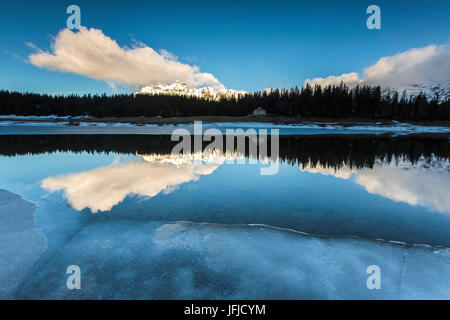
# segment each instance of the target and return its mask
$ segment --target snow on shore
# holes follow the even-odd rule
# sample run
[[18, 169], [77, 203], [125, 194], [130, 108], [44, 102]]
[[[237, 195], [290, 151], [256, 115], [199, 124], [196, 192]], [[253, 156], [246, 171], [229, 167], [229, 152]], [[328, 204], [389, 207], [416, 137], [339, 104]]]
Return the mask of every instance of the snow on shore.
[[[97, 133], [102, 134], [171, 134], [176, 128], [184, 128], [193, 134], [194, 123], [180, 124], [139, 124], [123, 122], [101, 122], [83, 121], [83, 118], [74, 118], [50, 116], [42, 117], [0, 116], [0, 134], [80, 134], [93, 134]], [[203, 123], [202, 126], [203, 131], [211, 128], [216, 128], [225, 134], [228, 129], [234, 130], [239, 129], [254, 129], [258, 131], [262, 129], [267, 129], [271, 134], [270, 130], [278, 129], [280, 135], [326, 134], [391, 134], [395, 136], [420, 133], [450, 133], [450, 126], [433, 126], [408, 123], [402, 123], [393, 121], [392, 124], [372, 123], [313, 122], [294, 124], [280, 124], [261, 122], [221, 122]], [[67, 120], [78, 119], [72, 123]], [[60, 120], [58, 121], [44, 121], [46, 120]]]

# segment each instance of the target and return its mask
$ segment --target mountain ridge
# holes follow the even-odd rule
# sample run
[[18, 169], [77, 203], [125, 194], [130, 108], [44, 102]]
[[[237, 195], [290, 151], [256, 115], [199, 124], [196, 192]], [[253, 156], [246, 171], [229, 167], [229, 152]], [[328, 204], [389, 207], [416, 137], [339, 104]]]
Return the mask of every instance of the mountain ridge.
[[[213, 101], [218, 101], [222, 99], [237, 99], [241, 96], [248, 94], [253, 94], [242, 90], [237, 90], [231, 89], [210, 87], [190, 88], [187, 84], [177, 80], [175, 83], [168, 85], [163, 85], [145, 86], [133, 94], [135, 95], [139, 94], [152, 95], [169, 95], [193, 97]], [[401, 97], [404, 91], [406, 94], [406, 98], [415, 97], [422, 93], [428, 101], [435, 99], [440, 103], [450, 99], [450, 83], [434, 83], [422, 84], [415, 84], [408, 87], [400, 88], [386, 87], [382, 89], [382, 96], [392, 96], [397, 92], [399, 97]], [[267, 88], [262, 90], [268, 94], [277, 89], [274, 88]]]
[[189, 88], [187, 84], [177, 80], [175, 83], [166, 86], [164, 85], [146, 86], [142, 88], [138, 91], [133, 94], [135, 95], [139, 94], [154, 95], [171, 95], [180, 96], [195, 97], [207, 100], [212, 100], [216, 101], [224, 99], [237, 99], [239, 96], [247, 94], [247, 92], [242, 90], [237, 90], [221, 88], [219, 89], [212, 87], [193, 88]]
[[392, 97], [395, 92], [398, 92], [400, 98], [402, 95], [404, 91], [407, 98], [411, 97], [415, 97], [422, 93], [428, 101], [435, 100], [439, 103], [450, 100], [450, 83], [436, 82], [431, 82], [427, 84], [415, 84], [408, 87], [400, 88], [383, 88], [383, 95], [388, 95]]

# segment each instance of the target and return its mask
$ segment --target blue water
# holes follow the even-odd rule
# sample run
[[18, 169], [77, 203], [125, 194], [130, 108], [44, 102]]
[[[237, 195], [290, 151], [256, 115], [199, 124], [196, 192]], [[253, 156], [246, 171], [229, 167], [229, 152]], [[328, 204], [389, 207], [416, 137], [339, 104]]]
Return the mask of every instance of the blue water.
[[[396, 164], [379, 161], [374, 168], [351, 169], [345, 166], [339, 170], [282, 163], [277, 174], [270, 176], [260, 175], [260, 164], [239, 164], [188, 162], [179, 165], [138, 155], [62, 152], [47, 154], [0, 157], [0, 188], [19, 194], [37, 206], [34, 216], [36, 230], [47, 242], [42, 254], [32, 264], [14, 290], [13, 297], [20, 298], [208, 298], [400, 298], [449, 297], [450, 291], [449, 273], [450, 221], [450, 178], [448, 160], [439, 160], [427, 165], [405, 161]], [[380, 264], [385, 275], [384, 291], [372, 291], [365, 288], [366, 266]], [[65, 268], [71, 264], [79, 265], [83, 273], [83, 290], [67, 290]], [[15, 243], [12, 237], [6, 239], [2, 246], [17, 246], [18, 257], [26, 243]], [[409, 270], [413, 283], [406, 282], [403, 269]]]

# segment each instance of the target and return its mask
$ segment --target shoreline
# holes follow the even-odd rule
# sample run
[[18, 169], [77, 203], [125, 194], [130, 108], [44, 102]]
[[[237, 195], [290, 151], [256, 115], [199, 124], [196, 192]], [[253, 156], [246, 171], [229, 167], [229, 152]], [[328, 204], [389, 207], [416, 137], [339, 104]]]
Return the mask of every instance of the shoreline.
[[[392, 137], [418, 135], [445, 137], [450, 137], [450, 122], [401, 122], [393, 120], [382, 120], [353, 118], [348, 119], [312, 118], [257, 116], [235, 117], [218, 117], [212, 116], [204, 117], [161, 118], [155, 117], [151, 118], [141, 117], [107, 118], [61, 117], [52, 116], [38, 117], [32, 116], [24, 117], [12, 115], [8, 116], [0, 116], [0, 135], [43, 134], [128, 134], [161, 135], [172, 135], [176, 129], [180, 129], [191, 134], [195, 134], [197, 124], [202, 132], [212, 128], [218, 130], [223, 134], [230, 134], [230, 129], [239, 135], [246, 134], [247, 130], [265, 131], [270, 134], [289, 135], [383, 135]], [[200, 124], [194, 123], [200, 120]]]
[[70, 126], [81, 122], [86, 123], [123, 123], [139, 125], [155, 124], [156, 125], [166, 125], [189, 124], [195, 121], [201, 121], [204, 123], [215, 123], [228, 122], [233, 123], [244, 122], [267, 123], [278, 125], [296, 125], [315, 124], [319, 125], [336, 124], [344, 127], [348, 127], [358, 125], [366, 125], [389, 126], [401, 124], [405, 124], [425, 126], [437, 126], [450, 127], [450, 121], [424, 121], [420, 122], [414, 121], [406, 121], [382, 119], [346, 118], [310, 118], [277, 116], [257, 116], [253, 115], [245, 116], [204, 116], [182, 117], [172, 117], [168, 118], [158, 117], [147, 117], [143, 116], [137, 117], [103, 117], [105, 118], [67, 116], [63, 117], [51, 116], [30, 116], [2, 115], [0, 118], [0, 123], [5, 122], [25, 122], [48, 123], [68, 122]]

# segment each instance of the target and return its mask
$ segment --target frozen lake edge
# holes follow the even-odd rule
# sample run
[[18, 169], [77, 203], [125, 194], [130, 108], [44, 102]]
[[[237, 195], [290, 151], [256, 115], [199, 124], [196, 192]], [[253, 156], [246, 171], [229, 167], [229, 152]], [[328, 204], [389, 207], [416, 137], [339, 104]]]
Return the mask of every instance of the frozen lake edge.
[[[450, 126], [442, 125], [426, 125], [392, 121], [388, 122], [352, 122], [344, 121], [324, 122], [284, 123], [278, 123], [251, 121], [226, 121], [224, 122], [205, 122], [201, 124], [203, 132], [208, 129], [219, 129], [224, 135], [229, 130], [241, 129], [245, 132], [250, 129], [254, 129], [258, 133], [262, 130], [267, 130], [267, 134], [275, 134], [277, 129], [280, 135], [344, 135], [348, 134], [359, 135], [378, 135], [385, 134], [395, 136], [417, 134], [441, 134], [450, 135]], [[113, 121], [98, 122], [79, 119], [74, 123], [65, 118], [58, 118], [56, 122], [52, 119], [22, 118], [18, 117], [12, 118], [0, 117], [0, 135], [23, 134], [138, 134], [161, 135], [171, 135], [175, 129], [185, 129], [192, 134], [194, 130], [194, 123], [141, 123]]]

